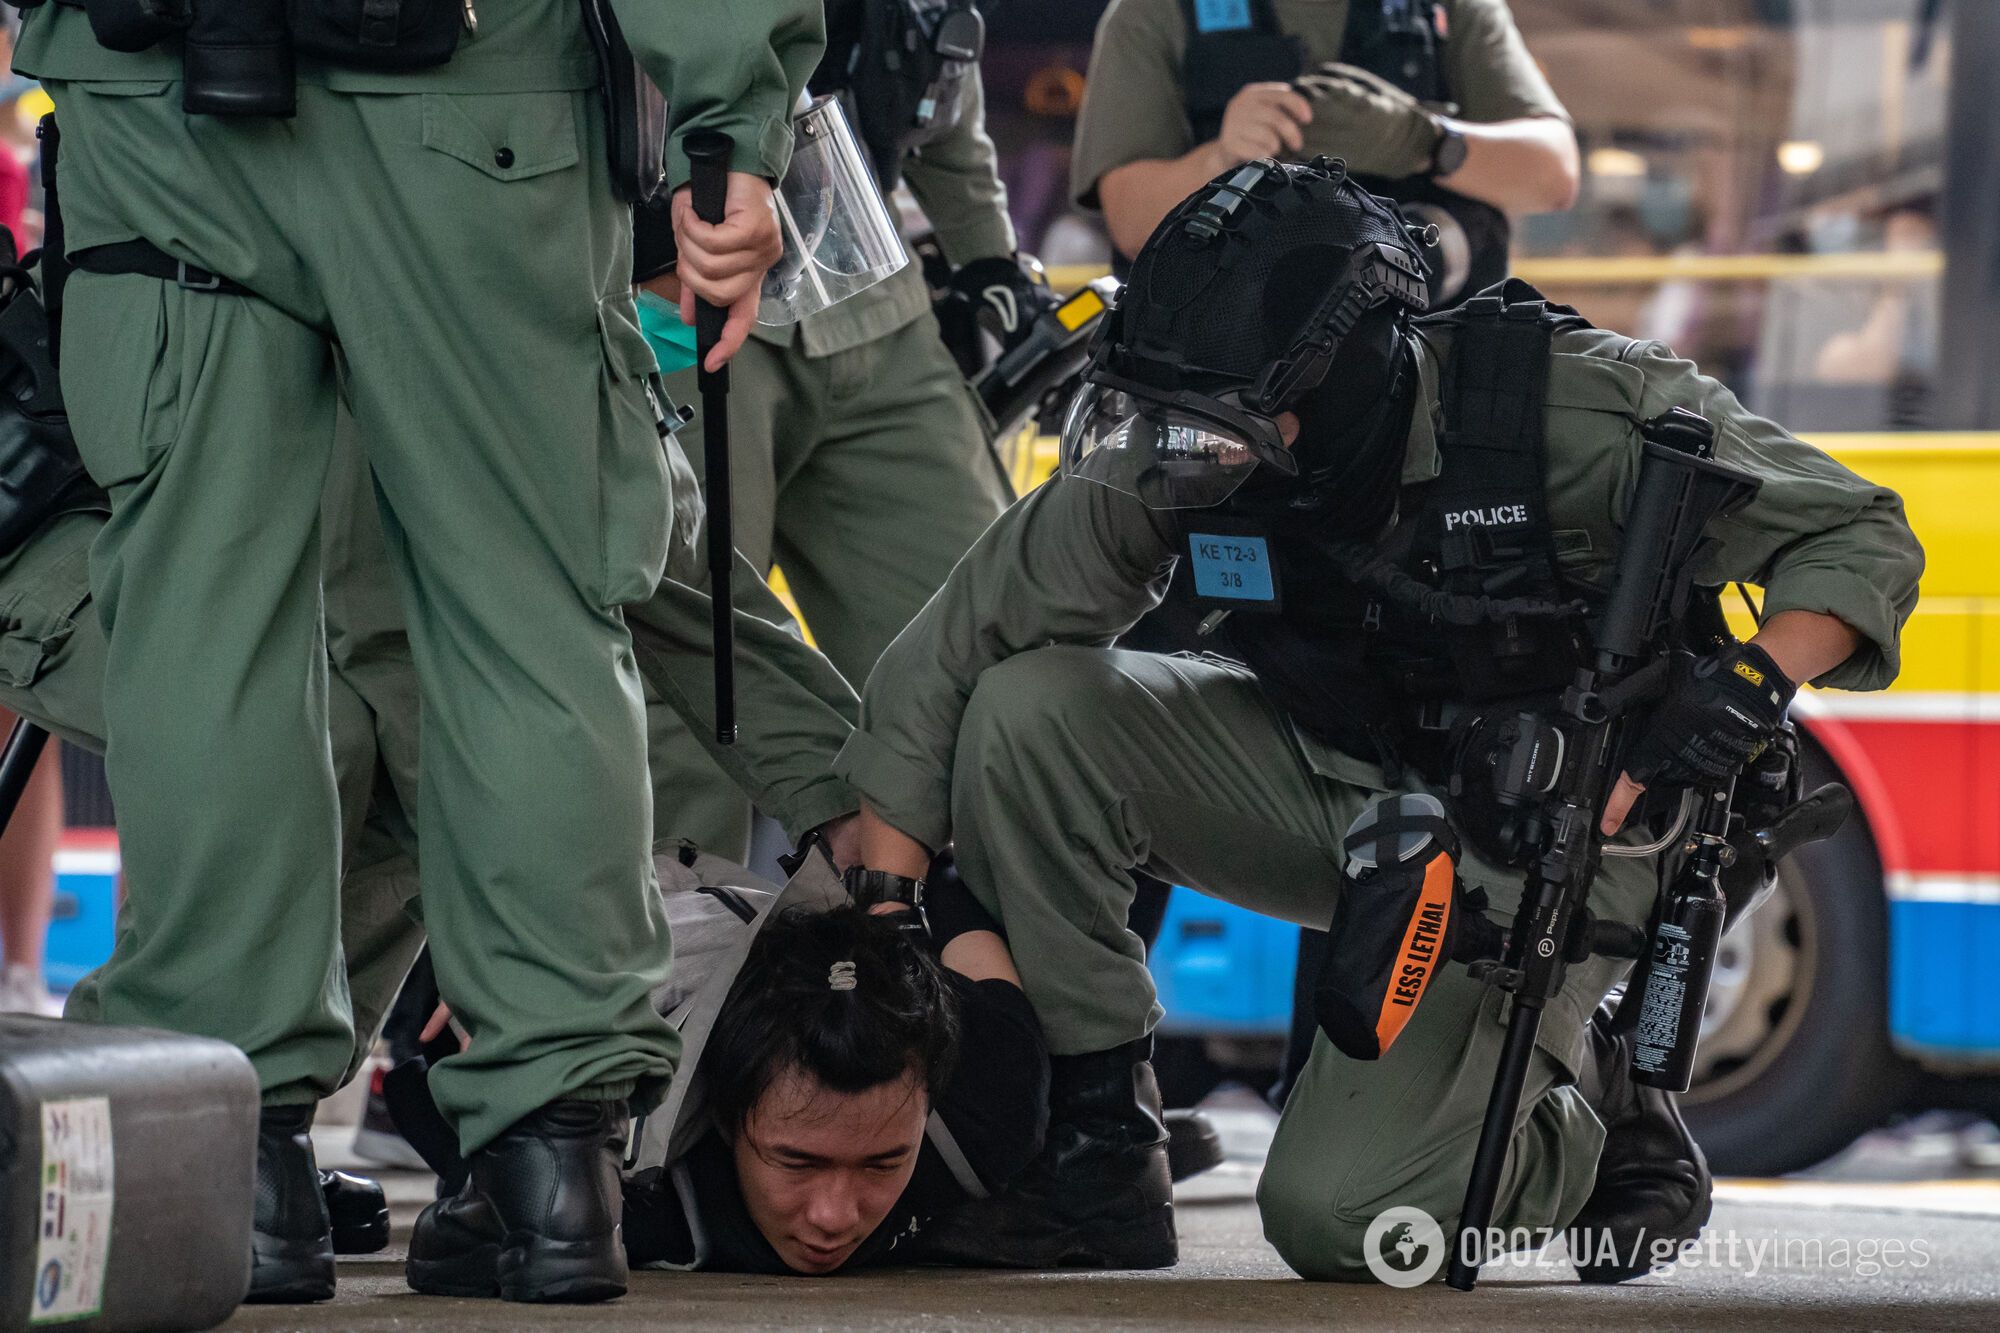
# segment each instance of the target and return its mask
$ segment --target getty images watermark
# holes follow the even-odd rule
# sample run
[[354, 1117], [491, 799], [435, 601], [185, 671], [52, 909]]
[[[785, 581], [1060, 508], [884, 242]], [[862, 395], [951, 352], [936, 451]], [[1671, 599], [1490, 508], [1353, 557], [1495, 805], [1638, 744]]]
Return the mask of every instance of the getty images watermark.
[[[1864, 1279], [1899, 1270], [1920, 1271], [1932, 1265], [1932, 1242], [1921, 1237], [1825, 1238], [1745, 1235], [1732, 1230], [1710, 1230], [1690, 1244], [1664, 1238], [1621, 1239], [1601, 1229], [1581, 1231], [1575, 1237], [1555, 1228], [1492, 1228], [1477, 1242], [1465, 1241], [1470, 1259], [1483, 1258], [1488, 1272], [1513, 1268], [1525, 1270], [1569, 1270], [1574, 1260], [1626, 1267], [1644, 1266], [1660, 1272], [1714, 1268], [1747, 1278], [1778, 1270], [1849, 1272]], [[1441, 1272], [1459, 1236], [1448, 1241], [1439, 1223], [1423, 1209], [1399, 1205], [1376, 1215], [1363, 1235], [1364, 1258], [1370, 1272], [1387, 1286], [1407, 1288], [1430, 1282]], [[1576, 1246], [1552, 1247], [1557, 1238]]]

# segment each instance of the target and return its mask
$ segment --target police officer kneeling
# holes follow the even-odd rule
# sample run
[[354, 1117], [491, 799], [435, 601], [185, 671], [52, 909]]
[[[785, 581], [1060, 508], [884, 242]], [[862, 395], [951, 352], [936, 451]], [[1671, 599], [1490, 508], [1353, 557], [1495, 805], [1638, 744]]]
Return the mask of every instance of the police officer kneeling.
[[[1718, 460], [1762, 481], [1754, 498], [1709, 527], [1693, 573], [1702, 590], [1745, 579], [1766, 589], [1761, 630], [1745, 645], [1708, 637], [1710, 661], [1761, 676], [1762, 689], [1723, 689], [1714, 670], [1687, 672], [1640, 723], [1626, 765], [1667, 793], [1740, 763], [1778, 730], [1795, 682], [1874, 690], [1892, 680], [1923, 557], [1896, 499], [1741, 406], [1729, 391], [1662, 347], [1597, 329], [1517, 283], [1422, 321], [1421, 258], [1400, 217], [1324, 159], [1307, 166], [1250, 163], [1211, 183], [1172, 212], [1144, 248], [1069, 418], [1062, 475], [1003, 515], [881, 660], [838, 766], [868, 801], [867, 863], [886, 868], [954, 839], [964, 880], [1003, 924], [1052, 1052], [1051, 1127], [1044, 1155], [1007, 1194], [968, 1207], [932, 1243], [980, 1263], [1163, 1266], [1178, 1254], [1148, 1036], [1160, 1013], [1138, 941], [1125, 928], [1134, 868], [1322, 930], [1343, 900], [1343, 841], [1365, 805], [1385, 793], [1433, 793], [1451, 816], [1465, 925], [1509, 922], [1523, 884], [1476, 802], [1452, 795], [1450, 726], [1484, 701], [1545, 699], [1567, 682], [1617, 560], [1646, 423], [1679, 406], [1713, 423]], [[1313, 1278], [1368, 1280], [1363, 1237], [1386, 1208], [1420, 1207], [1450, 1233], [1459, 1210], [1505, 1027], [1503, 996], [1450, 965], [1377, 1059], [1353, 1058], [1322, 1035], [1284, 1111], [1258, 1195], [1267, 1236], [1296, 1271]], [[1598, 956], [1571, 967], [1544, 1015], [1492, 1225], [1543, 1232], [1578, 1220], [1621, 1244], [1692, 1239], [1711, 1207], [1708, 1170], [1667, 1095], [1633, 1085], [1627, 1038], [1592, 1016], [1627, 964]], [[1160, 599], [1178, 560], [1191, 560], [1216, 656], [1164, 657], [1106, 647]], [[1598, 921], [1643, 927], [1666, 868], [1635, 825], [1590, 886]], [[1594, 1249], [1583, 1276], [1608, 1281], [1645, 1271]]]

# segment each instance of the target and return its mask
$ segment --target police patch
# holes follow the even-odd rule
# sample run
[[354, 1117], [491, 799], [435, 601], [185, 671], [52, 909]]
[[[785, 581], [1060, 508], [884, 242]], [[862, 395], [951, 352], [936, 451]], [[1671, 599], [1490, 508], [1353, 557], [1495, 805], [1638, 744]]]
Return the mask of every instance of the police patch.
[[1249, 0], [1194, 0], [1193, 8], [1197, 30], [1204, 34], [1250, 30], [1252, 23]]

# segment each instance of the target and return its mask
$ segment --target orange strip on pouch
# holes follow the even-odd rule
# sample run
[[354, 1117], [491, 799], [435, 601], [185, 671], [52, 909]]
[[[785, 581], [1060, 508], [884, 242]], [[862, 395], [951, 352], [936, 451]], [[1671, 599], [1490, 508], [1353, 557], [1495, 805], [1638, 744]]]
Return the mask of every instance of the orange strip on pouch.
[[1411, 1016], [1437, 970], [1450, 919], [1455, 868], [1451, 857], [1441, 854], [1428, 864], [1417, 904], [1399, 950], [1376, 1026], [1378, 1052], [1386, 1052]]

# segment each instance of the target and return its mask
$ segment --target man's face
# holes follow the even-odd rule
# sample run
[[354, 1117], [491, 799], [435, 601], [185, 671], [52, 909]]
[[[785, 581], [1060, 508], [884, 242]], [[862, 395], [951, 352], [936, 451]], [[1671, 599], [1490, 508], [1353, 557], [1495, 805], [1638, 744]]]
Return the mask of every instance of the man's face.
[[806, 1274], [824, 1274], [839, 1268], [880, 1224], [905, 1189], [916, 1166], [929, 1110], [928, 1097], [914, 1075], [855, 1094], [836, 1093], [795, 1068], [776, 1079], [747, 1115], [733, 1148], [741, 1191], [752, 1220], [788, 1267]]

